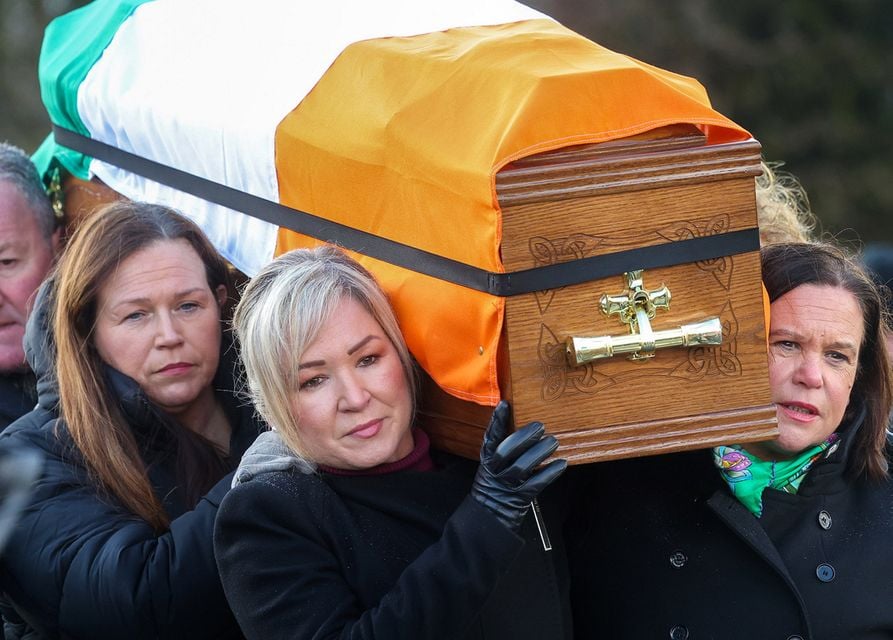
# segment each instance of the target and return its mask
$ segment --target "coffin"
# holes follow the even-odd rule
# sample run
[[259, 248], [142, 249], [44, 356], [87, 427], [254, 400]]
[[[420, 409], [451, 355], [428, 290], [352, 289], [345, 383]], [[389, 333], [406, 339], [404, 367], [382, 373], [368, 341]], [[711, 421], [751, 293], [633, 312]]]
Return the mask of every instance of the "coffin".
[[[475, 458], [487, 419], [500, 397], [513, 402], [516, 424], [539, 418], [561, 440], [560, 452], [575, 463], [770, 438], [775, 416], [769, 402], [753, 179], [759, 173], [759, 146], [743, 128], [713, 110], [699, 83], [606, 49], [514, 0], [332, 2], [313, 7], [277, 0], [257, 6], [247, 0], [226, 3], [98, 0], [53, 22], [47, 30], [40, 65], [42, 91], [55, 131], [34, 158], [47, 177], [65, 175], [70, 209], [82, 209], [75, 197], [107, 194], [171, 205], [197, 221], [224, 256], [249, 277], [280, 252], [330, 241], [340, 243], [375, 274], [389, 295], [425, 381], [419, 418], [441, 448]], [[616, 354], [575, 365], [568, 361], [567, 344], [586, 338], [583, 358]]]
[[[607, 315], [600, 307], [600, 297], [629, 294], [628, 277], [623, 273], [574, 285], [507, 298], [505, 327], [500, 344], [505, 397], [511, 398], [517, 425], [541, 419], [560, 440], [559, 454], [574, 463], [657, 454], [734, 442], [767, 440], [775, 435], [776, 421], [767, 379], [765, 322], [758, 250], [642, 271], [645, 291], [667, 287], [672, 297], [667, 309], [657, 310], [651, 323], [654, 332], [719, 319], [722, 344], [656, 349], [651, 357], [632, 359], [622, 353], [576, 366], [568, 362], [566, 340], [573, 336], [622, 336], [630, 330], [615, 314]], [[669, 247], [668, 243], [757, 227], [753, 178], [760, 173], [760, 146], [754, 141], [708, 146], [696, 127], [675, 126], [612, 142], [572, 147], [528, 157], [503, 167], [495, 180], [504, 218], [502, 253], [507, 270], [517, 271], [644, 247]], [[478, 406], [449, 397], [426, 377], [421, 412], [423, 423], [437, 446], [475, 456], [490, 413]]]

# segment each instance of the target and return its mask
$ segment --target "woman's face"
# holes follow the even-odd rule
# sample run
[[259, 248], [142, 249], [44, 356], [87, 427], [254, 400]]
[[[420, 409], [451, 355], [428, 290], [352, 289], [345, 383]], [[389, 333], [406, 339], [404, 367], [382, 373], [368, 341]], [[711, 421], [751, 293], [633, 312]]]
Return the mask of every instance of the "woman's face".
[[403, 458], [413, 450], [411, 430], [412, 406], [409, 386], [397, 351], [378, 323], [362, 305], [349, 298], [342, 298], [331, 318], [313, 342], [309, 344], [300, 358], [298, 387], [290, 399], [292, 410], [298, 421], [297, 429], [305, 454], [316, 463], [342, 469], [366, 469]]
[[218, 365], [221, 335], [220, 308], [227, 292], [222, 285], [213, 293], [209, 287], [204, 266], [198, 254], [186, 240], [163, 240], [151, 244], [125, 259], [99, 290], [94, 340], [100, 357], [112, 367], [134, 379], [152, 402], [169, 413], [176, 415], [187, 411], [199, 397], [211, 392], [210, 384]]
[[857, 370], [864, 329], [861, 308], [855, 296], [843, 288], [821, 285], [801, 285], [771, 303], [771, 323], [769, 337], [769, 377], [773, 401], [777, 407], [779, 437], [774, 441], [755, 446], [747, 445], [747, 449], [763, 459], [780, 459], [790, 457], [823, 441], [838, 428], [848, 405]]

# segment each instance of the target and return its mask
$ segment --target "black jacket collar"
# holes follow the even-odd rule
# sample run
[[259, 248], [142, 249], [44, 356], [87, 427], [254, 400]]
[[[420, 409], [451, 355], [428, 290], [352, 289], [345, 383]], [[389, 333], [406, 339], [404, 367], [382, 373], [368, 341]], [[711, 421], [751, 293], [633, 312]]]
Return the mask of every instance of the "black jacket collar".
[[831, 445], [823, 454], [806, 476], [798, 491], [800, 495], [809, 496], [821, 493], [834, 493], [846, 489], [847, 483], [847, 471], [855, 446], [856, 436], [863, 426], [867, 411], [862, 406], [849, 421], [838, 429], [839, 440]]

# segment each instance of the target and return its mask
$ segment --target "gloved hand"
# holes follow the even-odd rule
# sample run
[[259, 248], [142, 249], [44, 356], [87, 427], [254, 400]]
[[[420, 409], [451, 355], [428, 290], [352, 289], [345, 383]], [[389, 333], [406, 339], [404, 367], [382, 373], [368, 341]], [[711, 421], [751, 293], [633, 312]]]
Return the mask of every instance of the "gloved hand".
[[507, 437], [510, 410], [507, 402], [497, 404], [485, 433], [480, 455], [481, 462], [473, 482], [471, 492], [472, 497], [494, 513], [501, 522], [514, 531], [518, 531], [533, 499], [565, 470], [567, 464], [566, 460], [555, 460], [540, 469], [536, 469], [559, 445], [554, 436], [544, 436], [545, 429], [542, 423], [532, 422]]

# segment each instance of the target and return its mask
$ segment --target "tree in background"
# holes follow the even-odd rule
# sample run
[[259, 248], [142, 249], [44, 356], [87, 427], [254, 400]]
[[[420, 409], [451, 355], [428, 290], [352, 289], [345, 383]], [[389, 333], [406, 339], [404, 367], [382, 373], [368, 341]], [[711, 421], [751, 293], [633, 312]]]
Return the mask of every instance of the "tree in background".
[[29, 151], [34, 150], [49, 132], [49, 122], [40, 97], [37, 64], [44, 27], [54, 17], [85, 4], [87, 0], [1, 0], [0, 5], [0, 140], [7, 140]]
[[852, 229], [863, 239], [893, 238], [893, 69], [893, 11], [886, 0], [790, 0], [783, 2], [764, 0], [730, 3], [719, 0], [684, 0], [670, 3], [657, 0], [529, 0], [529, 4], [555, 17], [565, 25], [603, 45], [649, 63], [699, 79], [706, 86], [716, 109], [745, 127], [762, 143], [766, 159], [785, 162], [785, 169], [795, 174], [807, 188], [812, 206], [826, 230], [844, 239], [853, 239]]

